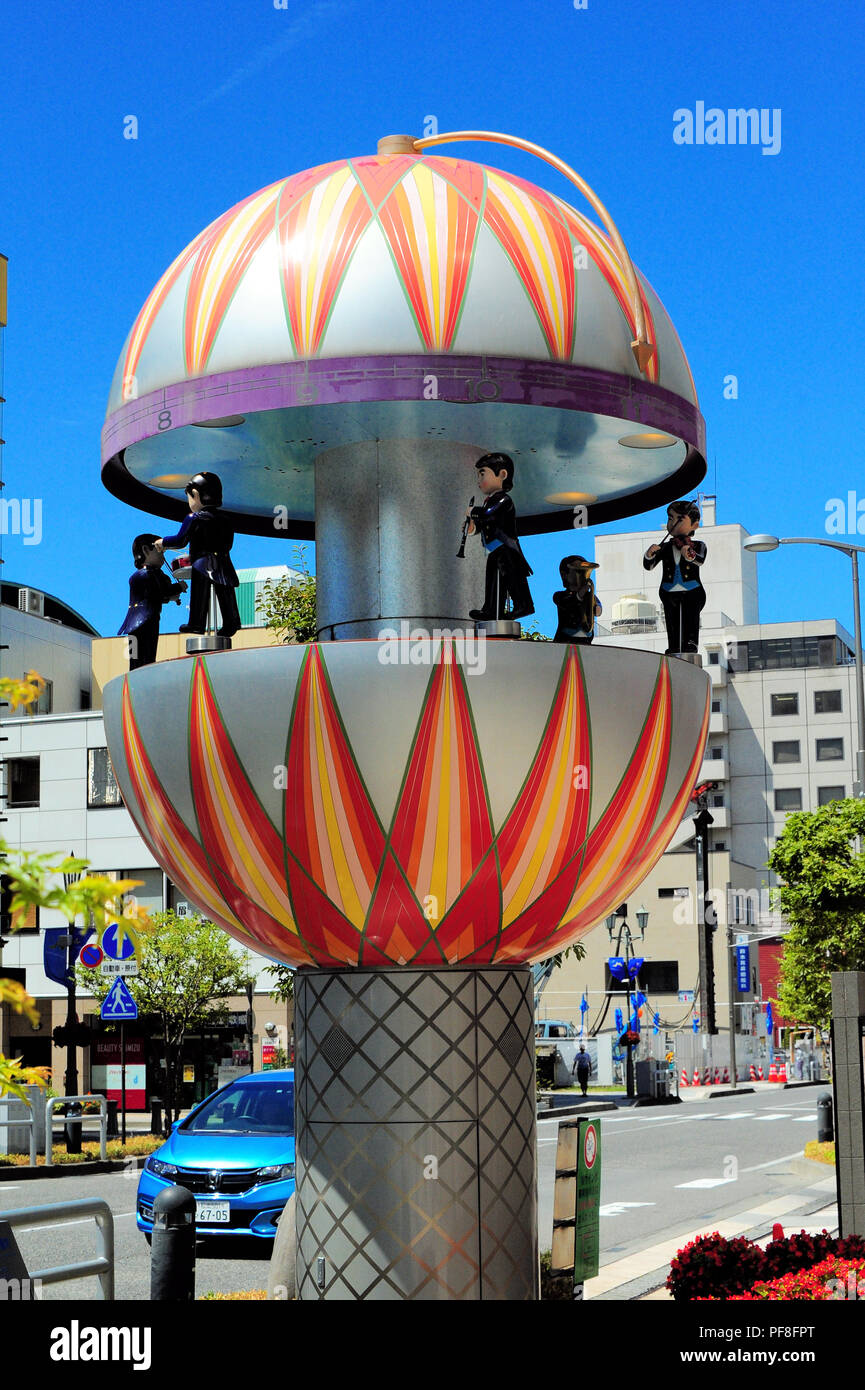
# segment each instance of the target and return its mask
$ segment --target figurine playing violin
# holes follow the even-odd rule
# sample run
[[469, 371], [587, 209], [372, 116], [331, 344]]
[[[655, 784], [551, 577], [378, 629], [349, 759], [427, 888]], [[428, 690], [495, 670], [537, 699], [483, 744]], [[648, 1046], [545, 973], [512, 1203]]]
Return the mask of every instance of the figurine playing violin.
[[651, 570], [661, 561], [662, 577], [659, 594], [664, 611], [668, 640], [667, 654], [697, 653], [700, 627], [700, 614], [706, 602], [706, 594], [700, 578], [700, 570], [706, 558], [707, 550], [705, 544], [693, 538], [702, 518], [696, 501], [673, 502], [668, 508], [667, 535], [660, 544], [650, 545], [643, 558], [644, 569]]

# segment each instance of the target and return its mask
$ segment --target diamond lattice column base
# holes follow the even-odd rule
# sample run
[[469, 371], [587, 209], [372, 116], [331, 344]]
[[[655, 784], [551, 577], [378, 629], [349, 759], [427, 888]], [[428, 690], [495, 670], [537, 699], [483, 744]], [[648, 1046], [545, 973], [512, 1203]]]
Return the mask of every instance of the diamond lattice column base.
[[296, 976], [297, 1100], [297, 1278], [299, 1299], [534, 1300], [538, 1295], [535, 1066], [531, 969], [362, 970], [299, 969]]

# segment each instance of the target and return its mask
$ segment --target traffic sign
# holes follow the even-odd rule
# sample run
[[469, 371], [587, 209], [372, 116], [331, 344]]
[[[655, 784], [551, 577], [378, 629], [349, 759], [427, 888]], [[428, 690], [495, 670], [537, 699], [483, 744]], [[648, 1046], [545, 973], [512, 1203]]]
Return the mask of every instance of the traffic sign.
[[137, 958], [121, 961], [107, 959], [103, 959], [99, 966], [100, 974], [112, 978], [138, 976], [140, 967]]
[[104, 954], [114, 960], [126, 960], [132, 957], [136, 951], [135, 943], [131, 936], [125, 928], [121, 930], [116, 923], [112, 923], [103, 931], [101, 943]]
[[103, 952], [97, 943], [91, 942], [84, 945], [79, 954], [79, 963], [83, 966], [90, 969], [94, 969], [100, 965], [103, 960]]
[[43, 952], [44, 971], [48, 978], [68, 988], [74, 978], [70, 971], [69, 936], [73, 937], [72, 948], [72, 962], [77, 958], [82, 947], [92, 933], [92, 928], [88, 927], [47, 928], [44, 935]]
[[101, 1007], [101, 1019], [111, 1021], [126, 1021], [138, 1019], [138, 1008], [122, 977], [118, 977], [112, 986]]
[[601, 1177], [601, 1140], [599, 1120], [580, 1118], [578, 1122], [579, 1130], [576, 1190], [576, 1219], [574, 1280], [577, 1284], [597, 1276], [599, 1265], [599, 1220]]

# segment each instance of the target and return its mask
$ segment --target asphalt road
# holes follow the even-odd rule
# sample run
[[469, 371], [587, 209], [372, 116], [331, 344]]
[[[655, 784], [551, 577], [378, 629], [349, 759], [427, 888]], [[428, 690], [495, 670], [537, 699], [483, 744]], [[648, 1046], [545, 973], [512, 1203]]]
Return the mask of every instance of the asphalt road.
[[[601, 1261], [603, 1265], [690, 1227], [705, 1226], [771, 1198], [800, 1191], [809, 1181], [791, 1168], [792, 1159], [801, 1157], [806, 1140], [816, 1137], [816, 1102], [820, 1087], [751, 1095], [668, 1107], [635, 1109], [601, 1115], [602, 1155]], [[149, 1249], [133, 1218], [138, 1171], [0, 1183], [0, 1210], [99, 1195], [107, 1200], [115, 1216], [116, 1298], [123, 1300], [149, 1299]], [[270, 1242], [222, 1237], [198, 1244], [196, 1292], [259, 1289], [267, 1284]], [[82, 1222], [23, 1230], [15, 1233], [29, 1269], [86, 1259], [97, 1252], [96, 1222], [87, 1217]], [[550, 1248], [557, 1120], [539, 1121], [539, 1234], [541, 1250]], [[97, 1280], [90, 1278], [43, 1287], [43, 1299], [97, 1298]]]
[[[793, 1160], [802, 1158], [805, 1143], [817, 1135], [816, 1100], [825, 1087], [810, 1087], [803, 1090], [753, 1093], [668, 1107], [634, 1109], [600, 1115], [602, 1143], [601, 1264], [617, 1260], [680, 1231], [712, 1223], [776, 1197], [798, 1193], [811, 1181], [793, 1168]], [[539, 1120], [539, 1234], [541, 1250], [550, 1249], [557, 1120]]]

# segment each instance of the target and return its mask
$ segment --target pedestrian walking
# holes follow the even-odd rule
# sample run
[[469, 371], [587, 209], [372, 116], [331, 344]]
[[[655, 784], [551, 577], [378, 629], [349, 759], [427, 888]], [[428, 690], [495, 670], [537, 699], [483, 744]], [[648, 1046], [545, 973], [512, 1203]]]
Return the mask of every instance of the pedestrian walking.
[[574, 1061], [573, 1072], [581, 1088], [582, 1095], [586, 1097], [589, 1079], [592, 1073], [592, 1060], [581, 1043]]

